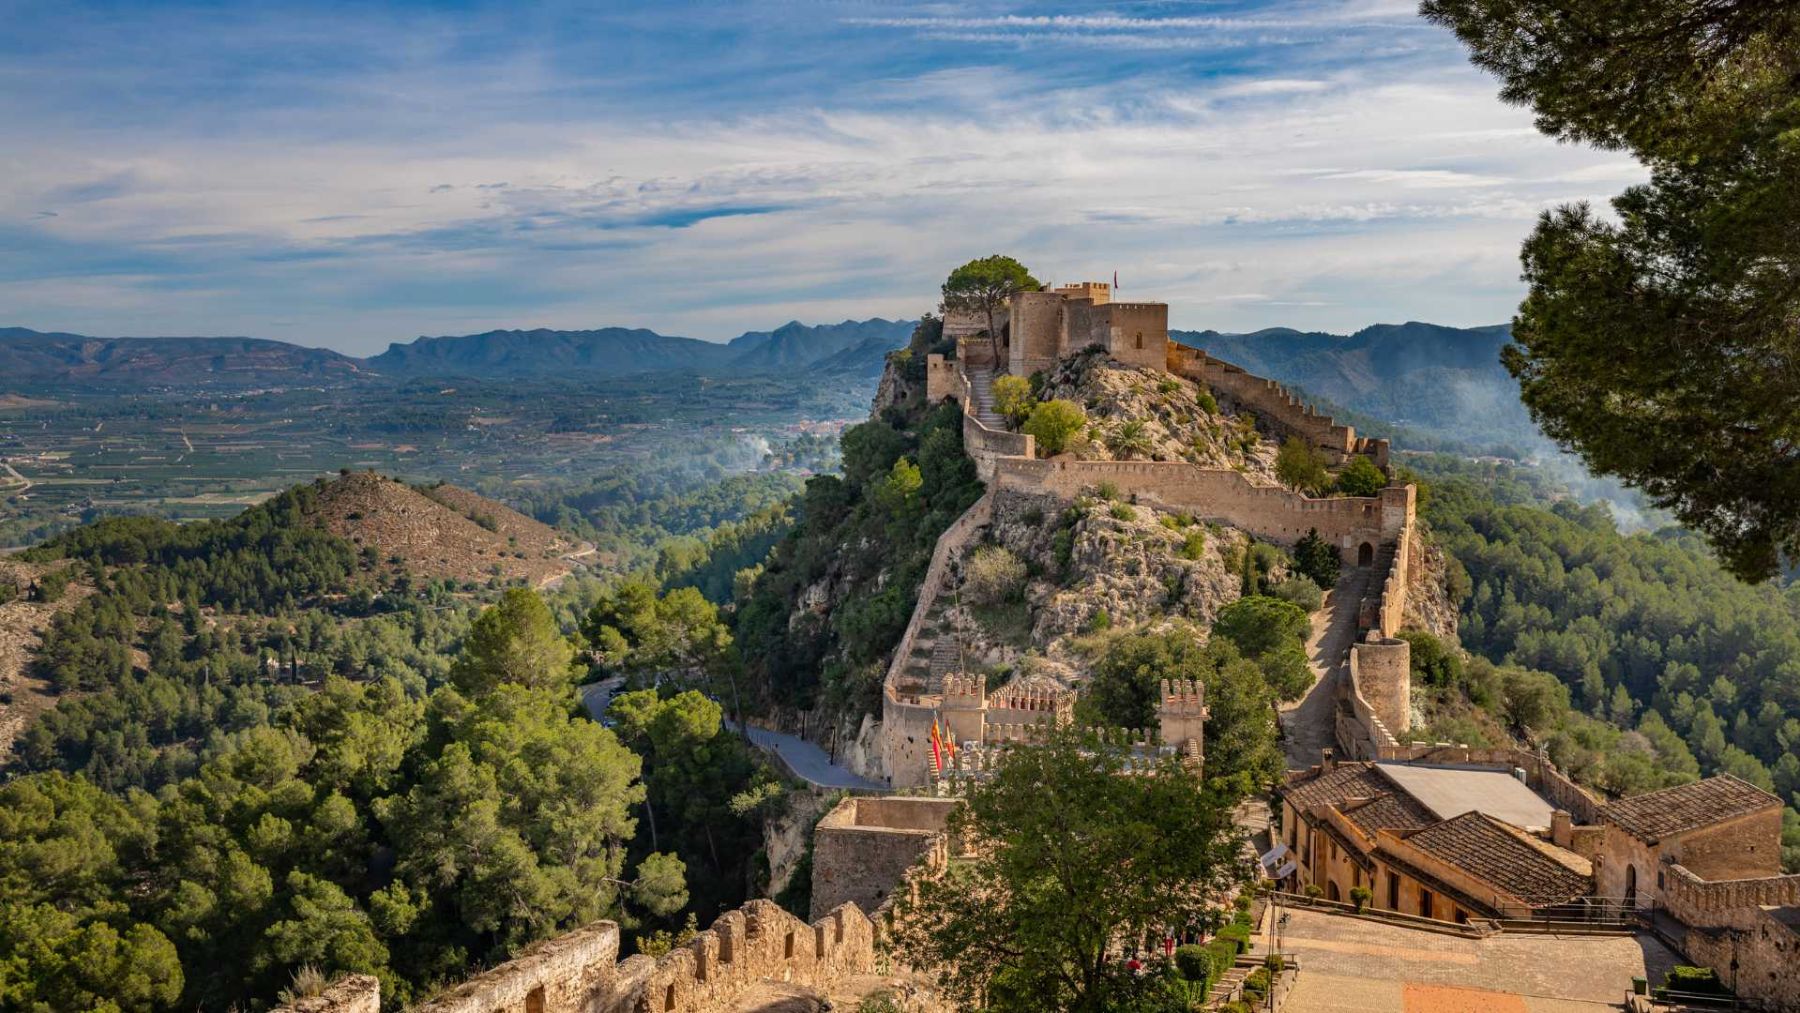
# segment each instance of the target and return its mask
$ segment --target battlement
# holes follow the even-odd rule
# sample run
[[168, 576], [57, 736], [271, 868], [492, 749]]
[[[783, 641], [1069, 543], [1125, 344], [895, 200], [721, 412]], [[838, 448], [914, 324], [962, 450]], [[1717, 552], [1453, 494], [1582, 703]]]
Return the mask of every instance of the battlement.
[[[730, 1008], [731, 1001], [762, 981], [781, 981], [823, 987], [844, 976], [869, 973], [874, 970], [875, 926], [856, 905], [845, 903], [808, 925], [768, 900], [752, 900], [738, 910], [727, 912], [687, 944], [657, 959], [640, 954], [618, 961], [620, 933], [617, 924], [604, 920], [530, 947], [518, 957], [474, 977], [416, 1007], [418, 1013], [701, 1013]], [[339, 981], [323, 995], [278, 1008], [281, 1013], [372, 1013], [379, 1009], [379, 983], [365, 975]]]
[[977, 675], [944, 675], [942, 682], [942, 706], [946, 709], [983, 709], [987, 704], [987, 695], [984, 677]]
[[1188, 714], [1205, 713], [1204, 686], [1200, 681], [1179, 679], [1175, 680], [1162, 679], [1160, 685], [1161, 708], [1166, 712]]

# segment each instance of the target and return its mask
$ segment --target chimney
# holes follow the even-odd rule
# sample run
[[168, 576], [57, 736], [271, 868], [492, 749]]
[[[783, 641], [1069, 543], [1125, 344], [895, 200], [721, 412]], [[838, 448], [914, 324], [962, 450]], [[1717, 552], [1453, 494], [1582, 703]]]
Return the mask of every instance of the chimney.
[[1558, 809], [1553, 811], [1551, 818], [1551, 842], [1558, 847], [1569, 848], [1572, 842], [1572, 820], [1569, 811]]
[[1334, 750], [1329, 748], [1322, 749], [1322, 767], [1324, 771], [1329, 772], [1335, 770], [1336, 764]]

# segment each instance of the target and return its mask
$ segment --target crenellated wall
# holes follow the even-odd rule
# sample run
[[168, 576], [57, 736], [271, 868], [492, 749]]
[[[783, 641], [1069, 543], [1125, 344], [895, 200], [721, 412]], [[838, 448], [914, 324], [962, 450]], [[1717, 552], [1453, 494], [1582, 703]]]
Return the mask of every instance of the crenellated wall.
[[1385, 470], [1389, 462], [1389, 449], [1387, 440], [1356, 437], [1354, 427], [1336, 423], [1331, 417], [1318, 412], [1295, 397], [1276, 381], [1256, 376], [1240, 367], [1211, 356], [1202, 350], [1172, 342], [1168, 346], [1166, 369], [1204, 384], [1240, 408], [1251, 412], [1271, 428], [1284, 436], [1298, 436], [1326, 453], [1333, 465], [1341, 464], [1351, 455], [1365, 455]]
[[[721, 1013], [732, 1008], [734, 1000], [759, 982], [773, 980], [823, 988], [843, 976], [871, 973], [874, 968], [874, 924], [853, 904], [843, 904], [809, 925], [768, 900], [755, 900], [718, 918], [709, 929], [657, 960], [641, 954], [618, 961], [620, 931], [614, 922], [598, 922], [531, 947], [520, 956], [468, 980], [414, 1008], [416, 1013]], [[324, 995], [281, 1008], [282, 1013], [374, 1013], [379, 1007], [379, 986], [364, 975], [341, 982]]]
[[1670, 914], [1689, 926], [1718, 927], [1742, 925], [1759, 906], [1800, 907], [1800, 874], [1726, 880], [1706, 880], [1679, 863], [1666, 863], [1662, 866], [1664, 903]]

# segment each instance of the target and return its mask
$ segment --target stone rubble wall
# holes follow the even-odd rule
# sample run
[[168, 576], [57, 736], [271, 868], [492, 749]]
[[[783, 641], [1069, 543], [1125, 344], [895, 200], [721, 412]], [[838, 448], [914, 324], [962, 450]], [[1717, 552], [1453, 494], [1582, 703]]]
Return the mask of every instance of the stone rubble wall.
[[[716, 920], [711, 928], [657, 960], [640, 954], [618, 962], [619, 930], [614, 922], [599, 922], [547, 941], [415, 1008], [416, 1013], [724, 1013], [736, 998], [760, 982], [773, 980], [823, 988], [842, 977], [870, 973], [875, 969], [875, 925], [853, 904], [844, 904], [809, 925], [767, 900], [754, 900]], [[379, 985], [372, 977], [357, 976], [338, 983], [324, 995], [279, 1008], [278, 1013], [379, 1013]]]
[[1761, 907], [1800, 907], [1800, 874], [1729, 880], [1705, 880], [1680, 864], [1664, 865], [1664, 900], [1669, 913], [1687, 925], [1698, 927], [1744, 927]]

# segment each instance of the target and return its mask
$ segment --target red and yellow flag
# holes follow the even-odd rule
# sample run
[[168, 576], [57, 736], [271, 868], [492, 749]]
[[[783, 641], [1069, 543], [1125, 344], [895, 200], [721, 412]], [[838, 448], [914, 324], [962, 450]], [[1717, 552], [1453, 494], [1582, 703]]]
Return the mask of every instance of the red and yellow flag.
[[941, 741], [939, 727], [935, 714], [930, 735], [932, 754], [933, 769], [934, 773], [941, 772], [942, 768]]

